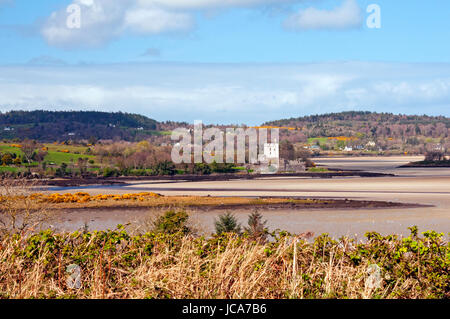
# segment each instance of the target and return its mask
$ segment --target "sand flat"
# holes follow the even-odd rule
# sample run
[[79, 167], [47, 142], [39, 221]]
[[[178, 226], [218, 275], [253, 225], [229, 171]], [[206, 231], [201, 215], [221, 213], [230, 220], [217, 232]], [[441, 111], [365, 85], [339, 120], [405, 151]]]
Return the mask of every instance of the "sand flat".
[[[325, 179], [295, 178], [273, 178], [269, 177], [253, 180], [236, 180], [220, 182], [209, 181], [201, 182], [161, 182], [150, 181], [131, 182], [124, 186], [85, 188], [69, 188], [63, 192], [86, 191], [93, 194], [104, 193], [130, 193], [142, 191], [153, 191], [164, 195], [231, 196], [291, 196], [323, 198], [342, 198], [366, 200], [387, 201], [433, 205], [433, 207], [378, 209], [312, 209], [292, 210], [286, 209], [276, 210], [264, 209], [260, 210], [268, 221], [268, 226], [272, 229], [283, 229], [295, 233], [310, 231], [319, 234], [326, 232], [336, 237], [346, 235], [362, 237], [366, 231], [377, 231], [384, 234], [394, 233], [408, 235], [407, 227], [417, 225], [421, 231], [431, 229], [446, 233], [450, 232], [450, 168], [426, 169], [408, 169], [408, 174], [394, 177], [361, 178], [357, 177]], [[85, 222], [95, 229], [114, 228], [116, 224], [145, 220], [149, 212], [144, 210], [113, 210], [73, 212], [67, 213], [63, 218], [62, 226], [68, 230], [79, 229]], [[379, 172], [397, 171], [397, 166], [419, 158], [405, 157], [371, 158], [338, 158], [324, 159], [330, 166], [339, 165], [348, 168], [360, 169], [375, 168]], [[214, 220], [223, 211], [217, 210], [208, 211], [191, 211], [193, 218], [208, 232], [213, 231]], [[242, 224], [245, 224], [249, 211], [235, 208], [233, 212]]]

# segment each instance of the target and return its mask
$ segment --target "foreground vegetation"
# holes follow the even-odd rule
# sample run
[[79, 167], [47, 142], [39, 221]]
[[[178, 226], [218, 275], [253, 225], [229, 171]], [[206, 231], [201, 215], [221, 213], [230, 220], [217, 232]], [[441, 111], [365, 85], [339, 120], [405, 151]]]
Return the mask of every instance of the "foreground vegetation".
[[[202, 231], [189, 221], [189, 215], [180, 208], [157, 215], [134, 229], [120, 226], [111, 231], [89, 231], [87, 226], [74, 233], [55, 232], [51, 230], [38, 231], [51, 220], [56, 205], [85, 205], [71, 200], [89, 197], [89, 203], [116, 202], [114, 198], [80, 193], [76, 195], [52, 195], [30, 194], [30, 185], [17, 179], [13, 184], [4, 181], [1, 186], [0, 215], [0, 298], [275, 298], [450, 298], [450, 245], [442, 235], [430, 230], [419, 235], [416, 227], [410, 228], [411, 236], [404, 238], [394, 235], [384, 237], [376, 233], [367, 233], [364, 243], [348, 238], [334, 239], [325, 234], [312, 239], [312, 233], [296, 235], [281, 231], [269, 231], [257, 210], [249, 216], [248, 227], [242, 227], [231, 213], [222, 214], [215, 222], [216, 233], [207, 237], [198, 235]], [[124, 194], [118, 201], [171, 201], [172, 199], [152, 193]], [[226, 199], [205, 197], [204, 199], [214, 201]]]
[[131, 235], [120, 226], [115, 231], [97, 232], [82, 231], [69, 234], [57, 234], [47, 231], [28, 236], [16, 234], [3, 235], [0, 239], [0, 298], [348, 298], [449, 298], [450, 245], [443, 240], [443, 235], [429, 230], [419, 237], [416, 227], [411, 228], [411, 236], [402, 239], [394, 235], [384, 237], [376, 233], [366, 233], [366, 243], [357, 243], [348, 237], [335, 241], [325, 234], [312, 241], [305, 240], [305, 236], [293, 236], [284, 232], [273, 233], [271, 242], [257, 240], [246, 232], [242, 234], [224, 233], [208, 238], [193, 236], [185, 226], [185, 214], [181, 221], [172, 213], [168, 218], [172, 221], [143, 234]]

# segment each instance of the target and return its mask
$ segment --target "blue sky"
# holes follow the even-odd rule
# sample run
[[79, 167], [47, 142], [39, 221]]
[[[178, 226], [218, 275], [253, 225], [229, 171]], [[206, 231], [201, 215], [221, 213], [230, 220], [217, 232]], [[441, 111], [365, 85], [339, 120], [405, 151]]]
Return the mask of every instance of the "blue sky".
[[[353, 109], [418, 114], [450, 115], [450, 1], [362, 0], [77, 0], [70, 1], [49, 0], [0, 0], [0, 110], [19, 109], [92, 109], [135, 112], [160, 120], [202, 120], [212, 123], [245, 123], [254, 124], [273, 119]], [[371, 3], [381, 7], [381, 29], [369, 29], [365, 23], [369, 15], [365, 10]], [[68, 16], [66, 9], [71, 3], [80, 6], [81, 29], [68, 29], [66, 23]]]

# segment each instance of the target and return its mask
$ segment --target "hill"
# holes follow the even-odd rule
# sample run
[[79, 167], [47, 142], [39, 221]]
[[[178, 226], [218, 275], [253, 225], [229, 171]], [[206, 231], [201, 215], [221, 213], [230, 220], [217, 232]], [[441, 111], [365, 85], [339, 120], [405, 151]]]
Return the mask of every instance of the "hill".
[[62, 112], [52, 111], [11, 111], [4, 113], [0, 113], [0, 138], [5, 139], [12, 139], [16, 138], [21, 139], [33, 139], [45, 142], [50, 141], [78, 140], [83, 139], [118, 139], [130, 141], [140, 140], [151, 135], [160, 134], [159, 129], [159, 122], [141, 115], [124, 113], [114, 113], [90, 111], [66, 111]]
[[389, 113], [378, 113], [359, 111], [351, 111], [349, 112], [333, 113], [278, 120], [266, 123], [263, 125], [301, 128], [302, 133], [308, 138], [323, 137], [336, 137], [340, 136], [355, 137], [366, 137], [401, 138], [406, 139], [411, 137], [444, 138], [450, 136], [450, 118], [442, 116], [412, 115], [397, 115]]

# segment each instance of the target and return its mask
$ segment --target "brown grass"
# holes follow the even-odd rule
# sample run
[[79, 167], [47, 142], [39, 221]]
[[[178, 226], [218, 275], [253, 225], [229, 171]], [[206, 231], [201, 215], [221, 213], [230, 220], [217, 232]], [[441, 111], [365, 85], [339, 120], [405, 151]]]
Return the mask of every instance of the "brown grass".
[[[163, 298], [186, 299], [223, 298], [227, 299], [288, 298], [440, 298], [450, 296], [447, 288], [449, 260], [444, 255], [448, 249], [442, 241], [427, 240], [419, 241], [427, 247], [438, 244], [439, 249], [422, 253], [414, 253], [400, 240], [391, 237], [370, 239], [368, 243], [357, 246], [346, 238], [336, 243], [327, 237], [320, 237], [312, 244], [295, 237], [279, 237], [274, 243], [262, 244], [233, 235], [226, 235], [207, 240], [188, 236], [147, 234], [143, 236], [131, 237], [121, 230], [114, 232], [106, 232], [63, 235], [56, 235], [46, 232], [30, 238], [8, 237], [0, 241], [0, 298]], [[72, 289], [66, 285], [66, 267], [74, 262], [82, 269], [82, 285], [80, 289]], [[377, 263], [382, 269], [381, 286], [374, 288], [368, 285], [368, 266]], [[349, 257], [359, 252], [364, 256], [357, 264]], [[398, 259], [393, 258], [397, 252], [402, 252]]]

